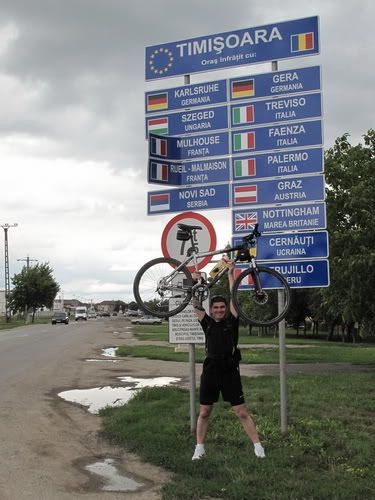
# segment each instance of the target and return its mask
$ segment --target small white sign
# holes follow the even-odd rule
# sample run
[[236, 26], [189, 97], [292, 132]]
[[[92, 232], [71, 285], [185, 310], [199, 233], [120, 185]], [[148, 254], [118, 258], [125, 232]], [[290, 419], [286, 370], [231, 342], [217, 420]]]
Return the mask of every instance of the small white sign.
[[[205, 344], [205, 336], [200, 324], [197, 319], [193, 309], [192, 304], [188, 304], [188, 306], [180, 313], [169, 318], [169, 342], [173, 344], [183, 344], [190, 343]], [[181, 299], [177, 298], [170, 299], [170, 308], [175, 307]], [[203, 305], [207, 311], [208, 299]]]

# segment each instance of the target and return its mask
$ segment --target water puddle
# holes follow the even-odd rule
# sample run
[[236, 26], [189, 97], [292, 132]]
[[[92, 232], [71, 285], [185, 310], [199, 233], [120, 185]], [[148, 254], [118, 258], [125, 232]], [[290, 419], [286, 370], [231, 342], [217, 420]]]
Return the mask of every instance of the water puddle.
[[118, 363], [118, 360], [108, 359], [87, 359], [84, 361], [89, 362], [103, 362]]
[[118, 377], [122, 382], [126, 383], [129, 387], [115, 387], [107, 386], [88, 389], [79, 389], [60, 392], [58, 396], [70, 402], [77, 403], [87, 407], [90, 413], [97, 414], [99, 410], [108, 406], [115, 407], [126, 404], [141, 388], [148, 387], [159, 387], [169, 385], [177, 382], [181, 379], [173, 377], [159, 377], [147, 379], [141, 378], [135, 378], [127, 376], [125, 377]]
[[120, 473], [115, 465], [113, 459], [105, 459], [104, 461], [98, 462], [85, 466], [85, 469], [92, 473], [99, 475], [106, 479], [106, 484], [102, 488], [102, 490], [107, 491], [135, 491], [145, 485], [125, 476]]
[[102, 349], [102, 354], [103, 356], [112, 357], [116, 357], [116, 352], [118, 349], [118, 347], [110, 347], [108, 348]]

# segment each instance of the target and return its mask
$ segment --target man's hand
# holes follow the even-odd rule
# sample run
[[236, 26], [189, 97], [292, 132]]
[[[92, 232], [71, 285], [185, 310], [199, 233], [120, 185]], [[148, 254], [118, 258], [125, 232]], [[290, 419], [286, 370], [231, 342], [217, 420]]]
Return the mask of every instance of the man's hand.
[[194, 271], [192, 274], [192, 278], [194, 282], [198, 282], [201, 278], [202, 277], [200, 272], [198, 271]]

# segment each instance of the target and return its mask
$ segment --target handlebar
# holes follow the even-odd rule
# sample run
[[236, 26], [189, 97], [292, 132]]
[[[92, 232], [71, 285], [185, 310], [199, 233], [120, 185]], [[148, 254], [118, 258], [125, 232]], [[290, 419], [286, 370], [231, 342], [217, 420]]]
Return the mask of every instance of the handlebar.
[[261, 234], [258, 230], [259, 223], [256, 223], [252, 232], [248, 235], [244, 237], [243, 236], [243, 241], [247, 242], [251, 241], [254, 237], [256, 238], [261, 236]]

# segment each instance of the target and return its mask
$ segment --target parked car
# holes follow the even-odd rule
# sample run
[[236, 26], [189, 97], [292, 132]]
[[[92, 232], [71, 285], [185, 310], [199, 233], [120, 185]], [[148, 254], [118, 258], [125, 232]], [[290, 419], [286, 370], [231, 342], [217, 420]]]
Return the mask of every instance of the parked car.
[[110, 317], [110, 313], [108, 311], [104, 311], [100, 313], [100, 317]]
[[69, 318], [66, 312], [55, 312], [53, 315], [51, 321], [53, 326], [54, 325], [58, 323], [63, 323], [68, 324], [69, 322]]
[[163, 319], [155, 317], [151, 316], [144, 316], [142, 317], [136, 318], [131, 320], [131, 323], [134, 324], [161, 324]]

